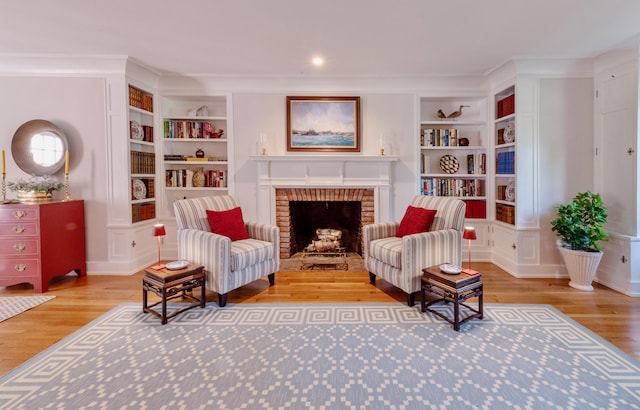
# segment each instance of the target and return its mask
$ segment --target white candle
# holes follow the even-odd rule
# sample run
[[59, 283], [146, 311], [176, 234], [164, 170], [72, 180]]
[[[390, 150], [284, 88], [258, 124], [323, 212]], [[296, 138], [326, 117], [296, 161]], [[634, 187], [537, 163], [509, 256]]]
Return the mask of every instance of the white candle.
[[264, 148], [265, 142], [264, 133], [262, 132], [260, 132], [260, 144], [261, 148]]
[[380, 137], [380, 148], [384, 148], [385, 146], [385, 138], [384, 134], [381, 134]]

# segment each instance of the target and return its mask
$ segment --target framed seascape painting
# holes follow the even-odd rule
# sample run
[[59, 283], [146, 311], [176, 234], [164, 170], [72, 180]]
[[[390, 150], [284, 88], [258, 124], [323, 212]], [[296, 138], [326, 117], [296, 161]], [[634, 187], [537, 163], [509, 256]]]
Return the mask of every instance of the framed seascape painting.
[[359, 152], [361, 144], [360, 125], [360, 97], [309, 97], [287, 96], [287, 151], [294, 152], [298, 151], [344, 152]]

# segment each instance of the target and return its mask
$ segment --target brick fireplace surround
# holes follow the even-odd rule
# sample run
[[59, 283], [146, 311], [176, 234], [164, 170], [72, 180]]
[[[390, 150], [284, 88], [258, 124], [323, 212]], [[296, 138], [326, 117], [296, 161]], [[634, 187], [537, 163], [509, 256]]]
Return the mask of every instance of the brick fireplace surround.
[[291, 227], [289, 201], [361, 201], [361, 224], [389, 221], [393, 213], [392, 196], [393, 189], [392, 176], [393, 164], [399, 159], [393, 156], [351, 155], [260, 155], [249, 157], [256, 163], [257, 173], [257, 221], [279, 226], [281, 231], [281, 258], [285, 259], [290, 257], [290, 237]]
[[363, 225], [373, 223], [375, 219], [374, 210], [374, 189], [346, 188], [275, 188], [275, 202], [276, 224], [280, 229], [280, 255], [281, 259], [288, 259], [291, 255], [290, 247], [291, 243], [291, 230], [290, 201], [352, 201], [361, 202], [360, 232]]

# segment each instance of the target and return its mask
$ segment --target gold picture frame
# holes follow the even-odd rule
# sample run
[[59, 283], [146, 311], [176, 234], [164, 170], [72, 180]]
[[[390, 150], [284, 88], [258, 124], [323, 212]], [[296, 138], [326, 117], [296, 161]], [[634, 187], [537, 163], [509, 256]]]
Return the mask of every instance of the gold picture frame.
[[361, 152], [360, 102], [360, 96], [339, 96], [335, 97], [317, 96], [288, 96], [286, 100], [287, 108], [287, 152]]

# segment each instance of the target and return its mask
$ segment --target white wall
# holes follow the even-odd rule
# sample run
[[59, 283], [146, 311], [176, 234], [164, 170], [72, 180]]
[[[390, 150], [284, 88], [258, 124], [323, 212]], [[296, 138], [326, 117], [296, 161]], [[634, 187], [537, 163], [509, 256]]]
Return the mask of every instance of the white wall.
[[[7, 181], [30, 176], [17, 167], [11, 156], [11, 141], [15, 132], [20, 125], [32, 119], [42, 119], [54, 122], [65, 134], [69, 143], [70, 159], [70, 189], [72, 198], [85, 200], [85, 208], [87, 256], [88, 261], [103, 260], [107, 259], [106, 231], [106, 159], [104, 154], [106, 137], [105, 126], [105, 82], [103, 78], [40, 77], [0, 76], [0, 89], [2, 93], [0, 100], [0, 148], [5, 150], [7, 163]], [[58, 191], [54, 199], [64, 199], [64, 191]], [[54, 176], [63, 181], [63, 169]], [[7, 190], [7, 198], [15, 198], [15, 193]]]
[[560, 255], [555, 247], [556, 235], [551, 230], [550, 222], [555, 216], [555, 207], [568, 202], [579, 192], [593, 189], [593, 164], [594, 152], [593, 129], [593, 80], [589, 78], [571, 79], [540, 79], [540, 134], [538, 151], [539, 159], [539, 201], [541, 236], [541, 249], [540, 260], [541, 264], [563, 264]]
[[[398, 221], [402, 216], [411, 198], [417, 190], [414, 173], [416, 156], [415, 129], [417, 121], [414, 117], [414, 94], [381, 94], [351, 93], [361, 97], [362, 155], [379, 155], [380, 135], [384, 134], [387, 147], [385, 152], [400, 158], [394, 165], [394, 184], [392, 213]], [[243, 215], [248, 219], [256, 219], [257, 187], [257, 166], [248, 156], [258, 154], [258, 140], [261, 131], [266, 135], [267, 155], [286, 155], [286, 96], [295, 94], [277, 93], [234, 93], [233, 98], [234, 138], [235, 152], [234, 160], [236, 169], [235, 194], [243, 205]], [[344, 95], [339, 92], [332, 95]]]

